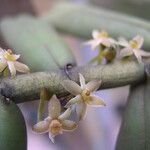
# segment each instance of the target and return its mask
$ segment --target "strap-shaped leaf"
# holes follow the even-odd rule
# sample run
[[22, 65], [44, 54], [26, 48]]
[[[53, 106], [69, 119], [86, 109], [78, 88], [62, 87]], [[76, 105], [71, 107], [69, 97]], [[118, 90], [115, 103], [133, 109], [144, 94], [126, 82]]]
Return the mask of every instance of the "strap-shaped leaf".
[[146, 47], [150, 48], [150, 43], [149, 45], [150, 37], [150, 22], [134, 17], [132, 17], [115, 12], [112, 11], [90, 6], [80, 5], [76, 5], [73, 3], [61, 3], [56, 6], [45, 16], [43, 16], [43, 19], [53, 24], [58, 30], [72, 34], [80, 37], [87, 38], [91, 38], [91, 36], [92, 30], [97, 29], [103, 29], [108, 31], [112, 36], [117, 38], [121, 36], [123, 36], [127, 38], [131, 38], [137, 34], [141, 34], [145, 39], [145, 47]]
[[17, 105], [10, 101], [8, 104], [1, 95], [0, 97], [0, 150], [26, 150], [27, 148], [27, 139], [25, 123], [24, 119], [20, 110]]
[[150, 148], [150, 79], [148, 79], [145, 83], [132, 87], [130, 93], [126, 110], [125, 111], [123, 122], [120, 131], [116, 147], [116, 150], [149, 150]]
[[14, 18], [6, 18], [1, 21], [0, 25], [0, 29], [2, 33], [2, 35], [6, 42], [10, 47], [16, 51], [16, 53], [21, 54], [21, 57], [26, 64], [31, 68], [31, 71], [37, 71], [50, 70], [55, 69], [62, 68], [67, 64], [75, 64], [75, 60], [70, 50], [59, 35], [57, 34], [55, 30], [46, 23], [37, 19], [34, 17], [25, 15], [21, 15], [21, 16]]

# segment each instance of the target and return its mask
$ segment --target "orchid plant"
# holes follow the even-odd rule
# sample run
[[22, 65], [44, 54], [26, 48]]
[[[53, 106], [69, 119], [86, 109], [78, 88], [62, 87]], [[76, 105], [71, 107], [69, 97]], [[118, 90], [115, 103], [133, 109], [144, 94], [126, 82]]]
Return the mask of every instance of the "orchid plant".
[[[41, 97], [41, 106], [39, 110], [38, 118], [39, 118], [37, 122], [33, 127], [33, 131], [39, 134], [47, 133], [48, 132], [50, 140], [54, 143], [54, 137], [58, 135], [63, 133], [63, 131], [72, 131], [77, 128], [77, 123], [68, 119], [70, 116], [73, 108], [75, 108], [78, 119], [80, 122], [85, 117], [87, 106], [91, 106], [95, 107], [106, 106], [105, 102], [99, 97], [92, 94], [100, 88], [102, 81], [96, 79], [86, 83], [86, 80], [83, 75], [79, 72], [79, 78], [80, 86], [72, 80], [63, 80], [61, 83], [62, 87], [68, 92], [70, 93], [71, 97], [65, 106], [66, 110], [61, 114], [61, 105], [59, 99], [54, 95], [49, 99], [48, 110], [48, 115], [45, 119], [41, 121], [41, 115], [42, 111], [39, 111], [43, 108], [44, 102], [51, 94], [46, 90], [42, 91]], [[94, 30], [92, 33], [93, 40], [86, 42], [85, 45], [91, 45], [93, 51], [99, 47], [99, 54], [93, 59], [101, 64], [101, 59], [104, 58], [108, 61], [118, 60], [116, 54], [119, 54], [119, 60], [128, 56], [135, 56], [139, 63], [142, 63], [142, 57], [150, 57], [150, 53], [144, 51], [141, 48], [144, 42], [143, 37], [138, 35], [128, 42], [125, 38], [119, 38], [118, 41], [110, 37], [106, 31], [102, 31]], [[7, 68], [8, 68], [13, 78], [16, 74], [16, 70], [20, 72], [27, 73], [30, 71], [28, 66], [17, 61], [20, 57], [20, 55], [13, 54], [12, 50], [9, 49], [7, 50], [0, 48], [0, 72], [3, 72]]]
[[[100, 141], [95, 136], [93, 128], [91, 128], [92, 135], [91, 137], [94, 142], [94, 148], [104, 150], [105, 148], [119, 150], [146, 150], [150, 149], [150, 103], [149, 99], [150, 95], [150, 65], [149, 61], [150, 53], [143, 50], [150, 49], [150, 31], [149, 22], [139, 18], [132, 17], [115, 12], [87, 5], [77, 5], [69, 3], [62, 3], [51, 7], [50, 12], [39, 16], [26, 15], [8, 16], [3, 17], [3, 12], [1, 15], [0, 28], [2, 41], [11, 46], [15, 50], [0, 48], [0, 72], [1, 76], [0, 91], [0, 150], [7, 150], [11, 149], [20, 150], [27, 150], [27, 134], [25, 121], [17, 104], [39, 99], [39, 104], [37, 110], [37, 122], [31, 114], [32, 122], [32, 130], [35, 136], [44, 135], [49, 137], [50, 144], [55, 143], [56, 137], [68, 132], [73, 133], [73, 131], [79, 127], [85, 117], [89, 120], [90, 114], [93, 109], [88, 110], [87, 107], [96, 107], [97, 111], [103, 109], [109, 109], [108, 104], [96, 92], [102, 89], [120, 87], [130, 85], [129, 94], [125, 110], [119, 102], [119, 115], [123, 115], [121, 127], [117, 138], [113, 136], [102, 135], [102, 131], [98, 131], [100, 139], [107, 137], [105, 146], [105, 140]], [[73, 39], [70, 41], [70, 37], [75, 36], [76, 38], [87, 39], [81, 46], [89, 46], [89, 48], [96, 56], [87, 64], [83, 66], [78, 66], [75, 58], [70, 49], [74, 47]], [[103, 133], [110, 134], [117, 134], [112, 125], [112, 128]], [[27, 65], [20, 62], [20, 57], [25, 57], [21, 60], [26, 60], [31, 69]], [[68, 34], [64, 41], [60, 33]], [[36, 104], [31, 107], [34, 117]], [[35, 72], [29, 74], [30, 69]], [[69, 41], [69, 46], [64, 42]], [[20, 75], [20, 73], [28, 73], [24, 75]], [[97, 120], [91, 123], [97, 124]], [[116, 141], [115, 145], [112, 141]], [[100, 147], [96, 146], [100, 143]], [[88, 149], [89, 143], [86, 148]]]
[[[97, 107], [102, 106], [106, 106], [105, 102], [100, 98], [98, 96], [94, 96], [92, 93], [98, 90], [100, 87], [102, 81], [96, 79], [92, 81], [91, 81], [86, 84], [85, 79], [81, 73], [79, 73], [79, 77], [80, 85], [79, 85], [75, 82], [71, 80], [63, 80], [61, 84], [70, 94], [76, 96], [71, 99], [70, 99], [66, 105], [67, 110], [62, 114], [61, 113], [61, 107], [60, 103], [58, 99], [55, 95], [49, 100], [49, 105], [48, 109], [49, 113], [48, 117], [46, 118], [42, 121], [38, 120], [37, 125], [36, 123], [33, 127], [33, 131], [37, 133], [42, 133], [49, 132], [49, 138], [50, 138], [53, 143], [54, 141], [54, 137], [59, 134], [62, 134], [63, 131], [70, 131], [74, 130], [77, 126], [75, 122], [68, 120], [66, 120], [70, 115], [74, 105], [75, 105], [76, 112], [78, 117], [79, 121], [83, 119], [86, 113], [87, 106], [95, 106]], [[143, 37], [139, 36], [134, 37], [133, 39], [128, 42], [123, 38], [119, 38], [119, 41], [117, 41], [112, 38], [110, 38], [107, 32], [102, 30], [100, 33], [97, 29], [92, 32], [93, 39], [84, 44], [91, 45], [92, 49], [94, 50], [99, 47], [102, 47], [99, 50], [98, 58], [102, 57], [102, 55], [106, 57], [104, 58], [110, 57], [114, 59], [114, 55], [110, 53], [112, 48], [114, 49], [119, 46], [124, 47], [124, 48], [117, 50], [120, 52], [116, 52], [114, 53], [119, 53], [119, 55], [121, 59], [125, 57], [134, 55], [137, 59], [139, 63], [142, 63], [142, 57], [150, 57], [150, 53], [141, 50], [144, 41]], [[20, 72], [26, 73], [30, 72], [28, 66], [17, 61], [18, 58], [19, 60], [20, 55], [13, 54], [12, 50], [8, 49], [9, 50], [3, 50], [1, 47], [0, 52], [0, 71], [2, 72], [8, 67], [13, 78], [16, 74], [16, 70]]]

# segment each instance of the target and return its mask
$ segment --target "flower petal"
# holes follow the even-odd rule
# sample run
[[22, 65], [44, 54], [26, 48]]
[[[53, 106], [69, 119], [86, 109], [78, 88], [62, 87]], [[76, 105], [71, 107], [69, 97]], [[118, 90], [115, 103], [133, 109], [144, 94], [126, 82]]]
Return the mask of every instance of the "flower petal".
[[50, 122], [45, 120], [43, 121], [41, 121], [34, 125], [32, 129], [34, 132], [40, 133], [44, 133], [48, 132]]
[[49, 102], [48, 108], [49, 116], [52, 118], [58, 118], [60, 114], [61, 110], [61, 106], [60, 102], [57, 98], [56, 95], [53, 95]]
[[92, 49], [93, 50], [94, 50], [99, 46], [102, 41], [102, 39], [93, 39], [95, 40], [90, 40], [84, 43], [84, 45], [90, 45]]
[[102, 42], [103, 45], [107, 47], [110, 47], [115, 45], [116, 44], [115, 40], [114, 40], [111, 38], [104, 38]]
[[30, 70], [28, 66], [24, 64], [17, 61], [15, 61], [14, 64], [17, 71], [25, 73], [28, 73]]
[[99, 80], [95, 80], [88, 82], [86, 85], [86, 90], [87, 88], [90, 92], [97, 91], [98, 90], [101, 84], [101, 81]]
[[100, 32], [97, 30], [93, 30], [92, 33], [92, 37], [95, 39], [99, 38]]
[[16, 60], [20, 58], [20, 54], [17, 55], [15, 54], [12, 55]]
[[71, 108], [68, 108], [67, 110], [58, 117], [58, 119], [63, 120], [67, 119], [67, 117], [68, 119], [71, 114]]
[[74, 95], [77, 95], [81, 93], [82, 91], [81, 87], [76, 83], [74, 81], [68, 80], [63, 80], [65, 81], [61, 81], [63, 82], [61, 83], [64, 88], [69, 92]]
[[106, 106], [105, 102], [98, 97], [96, 96], [91, 96], [91, 98], [87, 101], [86, 101], [88, 105], [97, 106], [102, 106], [100, 105]]
[[67, 108], [81, 101], [82, 100], [80, 95], [77, 95], [77, 96], [71, 99], [65, 106]]
[[10, 71], [11, 75], [11, 76], [15, 76], [16, 74], [16, 69], [14, 65], [14, 62], [12, 61], [7, 61], [8, 67]]
[[119, 45], [121, 46], [128, 47], [129, 45], [128, 41], [124, 38], [123, 37], [119, 37], [118, 42]]
[[87, 107], [87, 105], [83, 102], [79, 102], [76, 107], [76, 112], [79, 119], [79, 121], [83, 119], [85, 115]]
[[144, 38], [142, 36], [138, 35], [132, 39], [137, 42], [138, 46], [138, 48], [139, 50], [142, 46], [144, 42]]
[[139, 63], [142, 63], [142, 58], [138, 49], [133, 49], [134, 54], [137, 59]]
[[79, 79], [82, 90], [83, 89], [85, 88], [85, 79], [81, 73], [79, 73]]
[[123, 48], [120, 52], [120, 56], [121, 58], [125, 57], [130, 56], [134, 53], [133, 52], [131, 48]]
[[56, 136], [54, 135], [50, 132], [49, 133], [49, 139], [53, 142], [51, 143], [55, 143], [54, 137]]
[[62, 122], [62, 126], [63, 130], [67, 131], [71, 131], [75, 129], [77, 126], [75, 122], [70, 120], [65, 120]]
[[139, 50], [139, 54], [143, 57], [150, 57], [150, 52], [147, 52], [143, 50]]

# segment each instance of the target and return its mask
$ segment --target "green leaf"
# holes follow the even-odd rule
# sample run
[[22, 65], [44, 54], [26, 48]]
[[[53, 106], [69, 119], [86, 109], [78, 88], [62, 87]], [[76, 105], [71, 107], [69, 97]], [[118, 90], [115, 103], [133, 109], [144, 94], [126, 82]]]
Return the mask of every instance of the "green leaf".
[[150, 48], [150, 22], [138, 18], [125, 15], [119, 13], [104, 9], [86, 5], [77, 5], [73, 3], [62, 3], [57, 5], [47, 14], [48, 15], [43, 16], [43, 19], [52, 24], [59, 30], [65, 32], [81, 37], [86, 38], [91, 38], [91, 34], [94, 29], [103, 29], [107, 31], [114, 37], [119, 38], [117, 37], [123, 36], [127, 38], [131, 38], [134, 36], [138, 34], [142, 35], [145, 39], [145, 47]]
[[120, 131], [116, 147], [116, 150], [149, 150], [150, 148], [150, 79], [148, 79], [148, 80], [140, 85], [139, 85], [132, 87], [130, 93], [126, 110], [125, 111], [123, 122]]
[[21, 54], [21, 58], [25, 64], [26, 63], [31, 69], [31, 71], [40, 71], [56, 69], [63, 68], [67, 63], [75, 65], [75, 60], [69, 48], [68, 47], [54, 29], [45, 22], [39, 20], [34, 17], [25, 15], [20, 15], [22, 16], [12, 18], [8, 18], [2, 19], [1, 23], [0, 24], [0, 28], [2, 35], [6, 42], [10, 47], [16, 51], [16, 53]]
[[26, 150], [27, 148], [27, 139], [25, 123], [24, 119], [20, 110], [17, 105], [10, 101], [11, 102], [7, 102], [1, 95], [0, 98], [0, 150]]

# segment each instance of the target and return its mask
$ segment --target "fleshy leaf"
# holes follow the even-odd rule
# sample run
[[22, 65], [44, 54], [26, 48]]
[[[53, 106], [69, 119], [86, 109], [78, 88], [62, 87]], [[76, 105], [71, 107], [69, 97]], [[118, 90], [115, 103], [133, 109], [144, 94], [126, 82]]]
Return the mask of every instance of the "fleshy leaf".
[[10, 48], [16, 52], [17, 54], [21, 54], [21, 58], [26, 65], [28, 65], [31, 70], [31, 72], [34, 71], [42, 71], [54, 69], [64, 68], [67, 64], [71, 64], [73, 65], [75, 64], [75, 60], [69, 48], [58, 34], [49, 24], [45, 22], [35, 18], [35, 17], [27, 15], [20, 15], [22, 16], [11, 18], [5, 18], [1, 21], [0, 25], [0, 29], [2, 34], [2, 36]]
[[146, 79], [148, 80], [140, 85], [135, 86], [131, 88], [130, 95], [128, 101], [127, 108], [126, 108], [123, 121], [118, 138], [117, 144], [116, 146], [116, 150], [146, 150], [150, 149], [150, 105], [150, 99], [149, 101], [150, 95], [150, 79]]
[[89, 39], [91, 38], [91, 34], [93, 30], [105, 29], [112, 37], [116, 37], [117, 38], [121, 36], [122, 35], [126, 38], [131, 38], [136, 35], [137, 35], [137, 33], [143, 36], [145, 40], [144, 45], [145, 47], [150, 48], [150, 42], [149, 44], [150, 34], [150, 25], [149, 27], [150, 22], [138, 18], [125, 15], [112, 11], [99, 8], [91, 6], [81, 5], [80, 6], [73, 3], [61, 3], [53, 8], [46, 16], [44, 14], [43, 19], [45, 20], [51, 24], [52, 24], [60, 31], [62, 31], [77, 36], [84, 38]]
[[25, 122], [21, 112], [17, 105], [10, 101], [11, 102], [7, 102], [1, 95], [0, 98], [0, 122], [1, 120], [0, 127], [0, 150], [26, 150], [27, 148], [27, 138]]

